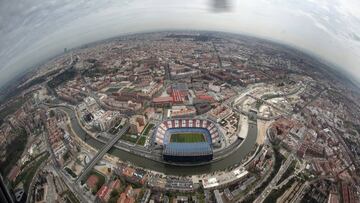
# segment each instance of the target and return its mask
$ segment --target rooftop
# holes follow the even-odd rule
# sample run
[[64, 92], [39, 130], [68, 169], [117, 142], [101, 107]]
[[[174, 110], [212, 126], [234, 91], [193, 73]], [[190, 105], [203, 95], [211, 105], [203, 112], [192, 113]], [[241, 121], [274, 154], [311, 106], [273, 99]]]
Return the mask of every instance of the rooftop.
[[183, 156], [199, 156], [212, 154], [212, 149], [208, 142], [199, 142], [195, 143], [170, 143], [166, 145], [165, 144], [165, 148], [163, 152], [164, 155]]

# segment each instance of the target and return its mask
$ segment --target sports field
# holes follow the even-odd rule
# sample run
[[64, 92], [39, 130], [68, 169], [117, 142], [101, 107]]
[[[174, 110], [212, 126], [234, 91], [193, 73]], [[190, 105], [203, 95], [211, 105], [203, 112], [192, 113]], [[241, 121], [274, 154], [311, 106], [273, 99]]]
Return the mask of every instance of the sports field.
[[174, 133], [176, 134], [172, 134], [170, 138], [170, 142], [185, 143], [192, 143], [201, 142], [205, 142], [205, 139], [203, 134], [199, 133]]

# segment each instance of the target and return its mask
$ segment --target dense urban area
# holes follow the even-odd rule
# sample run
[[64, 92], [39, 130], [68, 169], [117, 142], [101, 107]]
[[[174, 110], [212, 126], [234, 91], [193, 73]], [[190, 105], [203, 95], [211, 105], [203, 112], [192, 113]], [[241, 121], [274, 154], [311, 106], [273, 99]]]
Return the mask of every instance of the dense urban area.
[[292, 48], [255, 38], [224, 33], [223, 32], [161, 32], [129, 35], [91, 44], [72, 50], [65, 49], [63, 54], [34, 69], [2, 90], [0, 113], [0, 165], [1, 179], [9, 189], [9, 194], [18, 202], [109, 202], [125, 203], [184, 202], [214, 202], [218, 203], [245, 202], [340, 202], [351, 203], [360, 202], [360, 94], [358, 88], [329, 65]]

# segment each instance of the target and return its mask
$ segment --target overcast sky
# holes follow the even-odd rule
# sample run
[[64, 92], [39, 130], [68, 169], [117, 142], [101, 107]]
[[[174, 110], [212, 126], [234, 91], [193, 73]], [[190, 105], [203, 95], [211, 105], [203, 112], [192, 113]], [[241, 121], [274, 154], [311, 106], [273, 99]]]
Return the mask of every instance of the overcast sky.
[[360, 0], [354, 0], [227, 0], [228, 12], [214, 12], [214, 0], [75, 0], [0, 0], [0, 86], [33, 65], [62, 52], [65, 47], [69, 48], [123, 34], [136, 32], [173, 29], [192, 29], [222, 31], [246, 34], [279, 41], [303, 49], [339, 66], [344, 73], [360, 81]]

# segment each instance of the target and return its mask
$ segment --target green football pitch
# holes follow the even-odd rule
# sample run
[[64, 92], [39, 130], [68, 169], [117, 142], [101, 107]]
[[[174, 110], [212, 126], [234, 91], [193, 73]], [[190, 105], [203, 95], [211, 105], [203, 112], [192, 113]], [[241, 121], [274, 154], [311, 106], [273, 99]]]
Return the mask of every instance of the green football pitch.
[[170, 138], [170, 142], [179, 143], [192, 143], [201, 142], [205, 142], [205, 139], [203, 134], [199, 133], [175, 133], [177, 134], [172, 134]]

